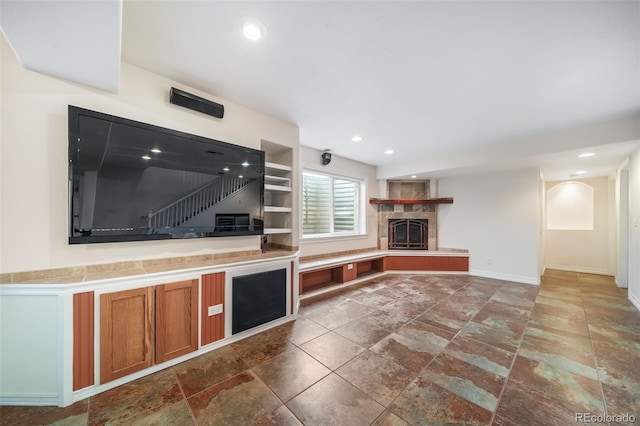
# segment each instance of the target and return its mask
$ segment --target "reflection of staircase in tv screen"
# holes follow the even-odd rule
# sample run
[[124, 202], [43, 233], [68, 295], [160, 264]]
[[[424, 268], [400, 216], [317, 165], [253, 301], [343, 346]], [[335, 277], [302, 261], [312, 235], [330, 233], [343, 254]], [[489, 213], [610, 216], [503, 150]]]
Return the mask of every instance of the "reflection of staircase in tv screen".
[[225, 213], [221, 214], [217, 214], [215, 221], [216, 227], [216, 231], [227, 232], [231, 232], [248, 231], [250, 227], [250, 221], [249, 214], [228, 214]]
[[[193, 220], [202, 214], [207, 212], [213, 207], [241, 191], [257, 179], [254, 178], [239, 178], [223, 176], [211, 182], [205, 184], [167, 205], [147, 213], [147, 225], [149, 229], [168, 228], [173, 228], [189, 226], [189, 222]], [[247, 229], [249, 220], [247, 213]]]

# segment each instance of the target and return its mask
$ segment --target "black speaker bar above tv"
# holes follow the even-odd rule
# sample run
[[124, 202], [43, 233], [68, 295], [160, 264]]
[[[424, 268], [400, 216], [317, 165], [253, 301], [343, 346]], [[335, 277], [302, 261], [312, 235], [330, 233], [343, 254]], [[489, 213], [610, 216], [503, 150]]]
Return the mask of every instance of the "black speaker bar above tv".
[[224, 112], [224, 105], [208, 100], [193, 94], [188, 93], [179, 89], [172, 87], [170, 91], [170, 103], [177, 105], [219, 118], [223, 118]]

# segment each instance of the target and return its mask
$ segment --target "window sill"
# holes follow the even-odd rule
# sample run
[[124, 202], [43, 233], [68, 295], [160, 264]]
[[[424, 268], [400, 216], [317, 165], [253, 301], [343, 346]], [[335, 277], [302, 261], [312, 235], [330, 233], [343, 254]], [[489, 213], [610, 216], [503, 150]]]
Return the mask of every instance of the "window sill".
[[369, 234], [352, 234], [350, 235], [334, 235], [322, 236], [306, 237], [302, 236], [298, 242], [302, 245], [306, 244], [323, 243], [332, 242], [336, 241], [353, 240], [365, 239], [369, 238]]

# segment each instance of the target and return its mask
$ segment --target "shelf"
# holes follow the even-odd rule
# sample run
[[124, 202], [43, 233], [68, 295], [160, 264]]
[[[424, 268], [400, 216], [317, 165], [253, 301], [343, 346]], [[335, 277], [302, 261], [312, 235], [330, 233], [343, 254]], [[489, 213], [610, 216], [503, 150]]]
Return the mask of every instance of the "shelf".
[[453, 204], [453, 198], [443, 198], [421, 199], [386, 199], [370, 198], [370, 204]]
[[264, 212], [292, 212], [292, 208], [291, 207], [271, 206], [264, 206]]
[[265, 175], [265, 181], [267, 180], [279, 182], [286, 182], [289, 184], [291, 179], [286, 177], [275, 176], [271, 175]]
[[263, 233], [266, 234], [287, 234], [292, 232], [292, 228], [264, 228]]
[[265, 168], [268, 169], [277, 170], [287, 172], [291, 172], [293, 167], [289, 166], [275, 163], [269, 162], [265, 162]]
[[265, 190], [276, 191], [287, 192], [291, 192], [292, 190], [292, 188], [290, 187], [278, 185], [270, 184], [265, 184], [264, 186]]
[[333, 286], [380, 273], [384, 271], [384, 257], [369, 259], [356, 262], [346, 262], [341, 264], [299, 272], [300, 294], [304, 294], [321, 288]]
[[291, 186], [291, 179], [287, 177], [283, 177], [270, 175], [265, 175], [265, 184], [290, 188]]
[[263, 230], [264, 237], [262, 246], [263, 250], [268, 250], [274, 247], [293, 247], [294, 238], [292, 225], [293, 221], [292, 216], [294, 211], [293, 204], [293, 166], [294, 160], [292, 148], [271, 142], [262, 141], [261, 146], [266, 158], [263, 179], [264, 183]]

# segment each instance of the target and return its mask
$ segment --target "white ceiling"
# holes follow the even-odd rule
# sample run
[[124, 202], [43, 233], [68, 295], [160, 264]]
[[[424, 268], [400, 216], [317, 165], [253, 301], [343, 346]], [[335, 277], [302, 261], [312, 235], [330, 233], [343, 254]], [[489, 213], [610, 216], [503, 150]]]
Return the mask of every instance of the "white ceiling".
[[[378, 166], [378, 177], [437, 177], [502, 168], [539, 166], [548, 180], [565, 179], [578, 169], [588, 170], [584, 177], [608, 175], [637, 146], [640, 138], [640, 1], [470, 1], [258, 1], [125, 1], [122, 18], [122, 60], [179, 82], [299, 125], [301, 144]], [[242, 19], [247, 16], [258, 18], [267, 28], [267, 37], [255, 43], [241, 36]], [[588, 149], [599, 155], [579, 162], [576, 155]], [[350, 142], [356, 133], [365, 139], [359, 143]], [[386, 148], [395, 150], [394, 155], [384, 155]], [[82, 41], [91, 43], [89, 34]]]
[[122, 3], [118, 1], [80, 2], [0, 0], [0, 28], [7, 38], [22, 64], [25, 68], [112, 92], [117, 92], [120, 72]]

